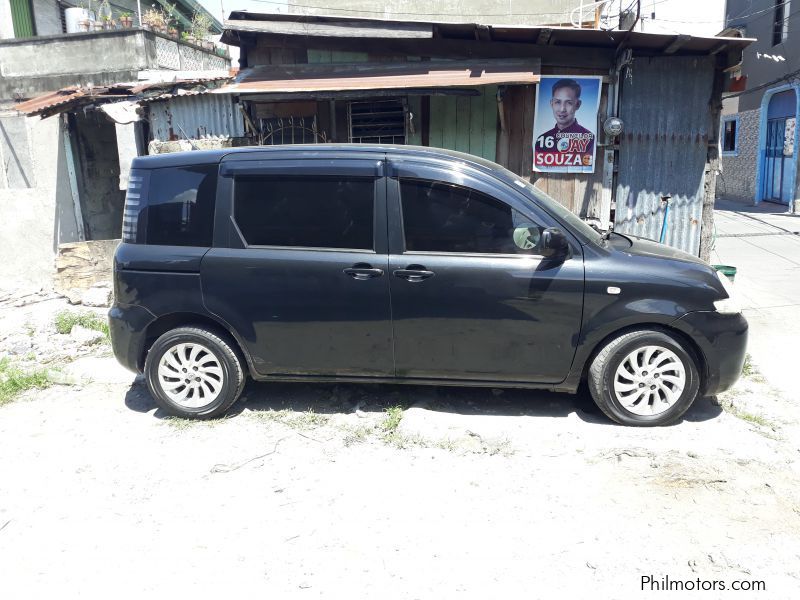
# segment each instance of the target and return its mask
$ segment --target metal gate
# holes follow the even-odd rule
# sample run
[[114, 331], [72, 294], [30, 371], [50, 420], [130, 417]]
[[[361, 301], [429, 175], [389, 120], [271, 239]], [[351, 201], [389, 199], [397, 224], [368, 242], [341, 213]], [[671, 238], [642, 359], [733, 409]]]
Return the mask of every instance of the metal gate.
[[793, 196], [793, 163], [795, 154], [794, 145], [797, 103], [795, 90], [791, 89], [776, 93], [770, 97], [767, 107], [766, 138], [763, 153], [763, 161], [761, 177], [761, 199], [786, 204], [790, 202]]
[[784, 177], [788, 161], [792, 160], [792, 156], [788, 157], [784, 155], [786, 123], [786, 117], [767, 120], [767, 133], [765, 155], [765, 168], [763, 180], [764, 188], [762, 196], [763, 200], [784, 203], [788, 203], [790, 198], [790, 191], [785, 189], [789, 179]]
[[713, 126], [710, 113], [710, 103], [714, 73], [712, 57], [637, 57], [622, 82], [620, 115], [626, 127], [620, 141], [616, 196], [615, 230], [659, 241], [666, 207], [664, 199], [670, 202], [665, 243], [696, 255], [699, 251], [705, 172], [709, 140]]

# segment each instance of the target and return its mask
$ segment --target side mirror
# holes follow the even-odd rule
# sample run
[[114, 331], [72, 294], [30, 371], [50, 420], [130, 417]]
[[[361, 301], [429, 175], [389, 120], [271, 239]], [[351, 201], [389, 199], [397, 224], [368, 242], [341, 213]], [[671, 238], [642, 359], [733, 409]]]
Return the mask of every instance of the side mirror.
[[544, 230], [542, 233], [540, 245], [541, 253], [544, 257], [553, 259], [566, 257], [569, 252], [569, 243], [567, 238], [563, 231], [557, 228], [550, 227]]

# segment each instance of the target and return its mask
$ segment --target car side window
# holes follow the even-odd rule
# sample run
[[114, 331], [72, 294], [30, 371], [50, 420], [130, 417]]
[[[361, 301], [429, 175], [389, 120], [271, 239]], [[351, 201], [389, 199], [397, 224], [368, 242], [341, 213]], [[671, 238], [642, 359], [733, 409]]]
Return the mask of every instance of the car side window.
[[375, 179], [370, 177], [258, 175], [237, 177], [234, 184], [234, 218], [248, 245], [346, 249], [373, 249]]
[[151, 171], [149, 189], [146, 206], [142, 209], [142, 216], [147, 224], [146, 243], [154, 245], [169, 245], [211, 247], [218, 166], [215, 164], [169, 168], [155, 169]]
[[502, 201], [470, 188], [441, 181], [400, 178], [400, 189], [406, 250], [457, 253], [506, 254], [537, 254], [543, 228]]

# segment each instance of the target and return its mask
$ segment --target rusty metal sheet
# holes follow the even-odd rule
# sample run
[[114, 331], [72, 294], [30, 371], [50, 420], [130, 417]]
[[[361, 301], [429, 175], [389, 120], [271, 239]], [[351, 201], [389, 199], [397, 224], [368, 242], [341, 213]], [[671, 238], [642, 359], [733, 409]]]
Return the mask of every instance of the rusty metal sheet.
[[207, 86], [231, 79], [227, 77], [210, 77], [158, 82], [133, 82], [119, 83], [107, 86], [72, 86], [45, 93], [15, 105], [14, 109], [29, 116], [39, 115], [43, 117], [69, 111], [77, 107], [96, 103], [111, 102], [124, 98], [129, 99], [146, 98], [154, 94], [163, 97], [171, 97], [175, 95], [182, 95], [188, 91], [202, 93], [207, 91]]
[[214, 94], [227, 93], [316, 92], [333, 91], [449, 87], [465, 87], [498, 84], [529, 84], [539, 82], [540, 59], [525, 59], [483, 60], [474, 61], [434, 61], [399, 63], [310, 64], [258, 66], [243, 70], [232, 82], [213, 90]]
[[244, 137], [244, 127], [243, 118], [238, 104], [233, 102], [233, 98], [228, 95], [205, 94], [185, 95], [149, 102], [149, 118], [152, 135], [155, 140], [166, 141], [189, 138], [196, 139], [211, 137]]
[[87, 95], [87, 90], [76, 87], [69, 87], [53, 92], [49, 92], [15, 105], [15, 110], [28, 115], [35, 115], [42, 111], [55, 107], [71, 103]]
[[710, 105], [714, 72], [713, 57], [682, 57], [635, 58], [629, 76], [624, 79], [621, 96], [620, 116], [626, 126], [620, 140], [618, 181], [616, 189], [615, 230], [659, 241], [666, 207], [661, 198], [670, 197], [665, 243], [695, 255], [699, 252], [706, 163], [709, 141], [714, 139]]

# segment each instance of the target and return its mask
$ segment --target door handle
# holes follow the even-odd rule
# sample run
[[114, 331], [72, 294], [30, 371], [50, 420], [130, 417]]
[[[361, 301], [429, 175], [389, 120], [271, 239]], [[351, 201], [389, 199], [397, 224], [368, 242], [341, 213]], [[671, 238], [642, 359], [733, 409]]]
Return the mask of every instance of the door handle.
[[369, 279], [382, 276], [384, 272], [382, 269], [377, 268], [373, 268], [369, 265], [365, 264], [364, 265], [358, 264], [350, 268], [345, 268], [343, 271], [344, 274], [348, 275], [354, 279], [360, 281], [368, 280]]
[[411, 265], [406, 269], [399, 269], [392, 272], [397, 277], [404, 279], [410, 282], [419, 282], [434, 276], [436, 274], [432, 271], [427, 270], [423, 267], [418, 265]]

